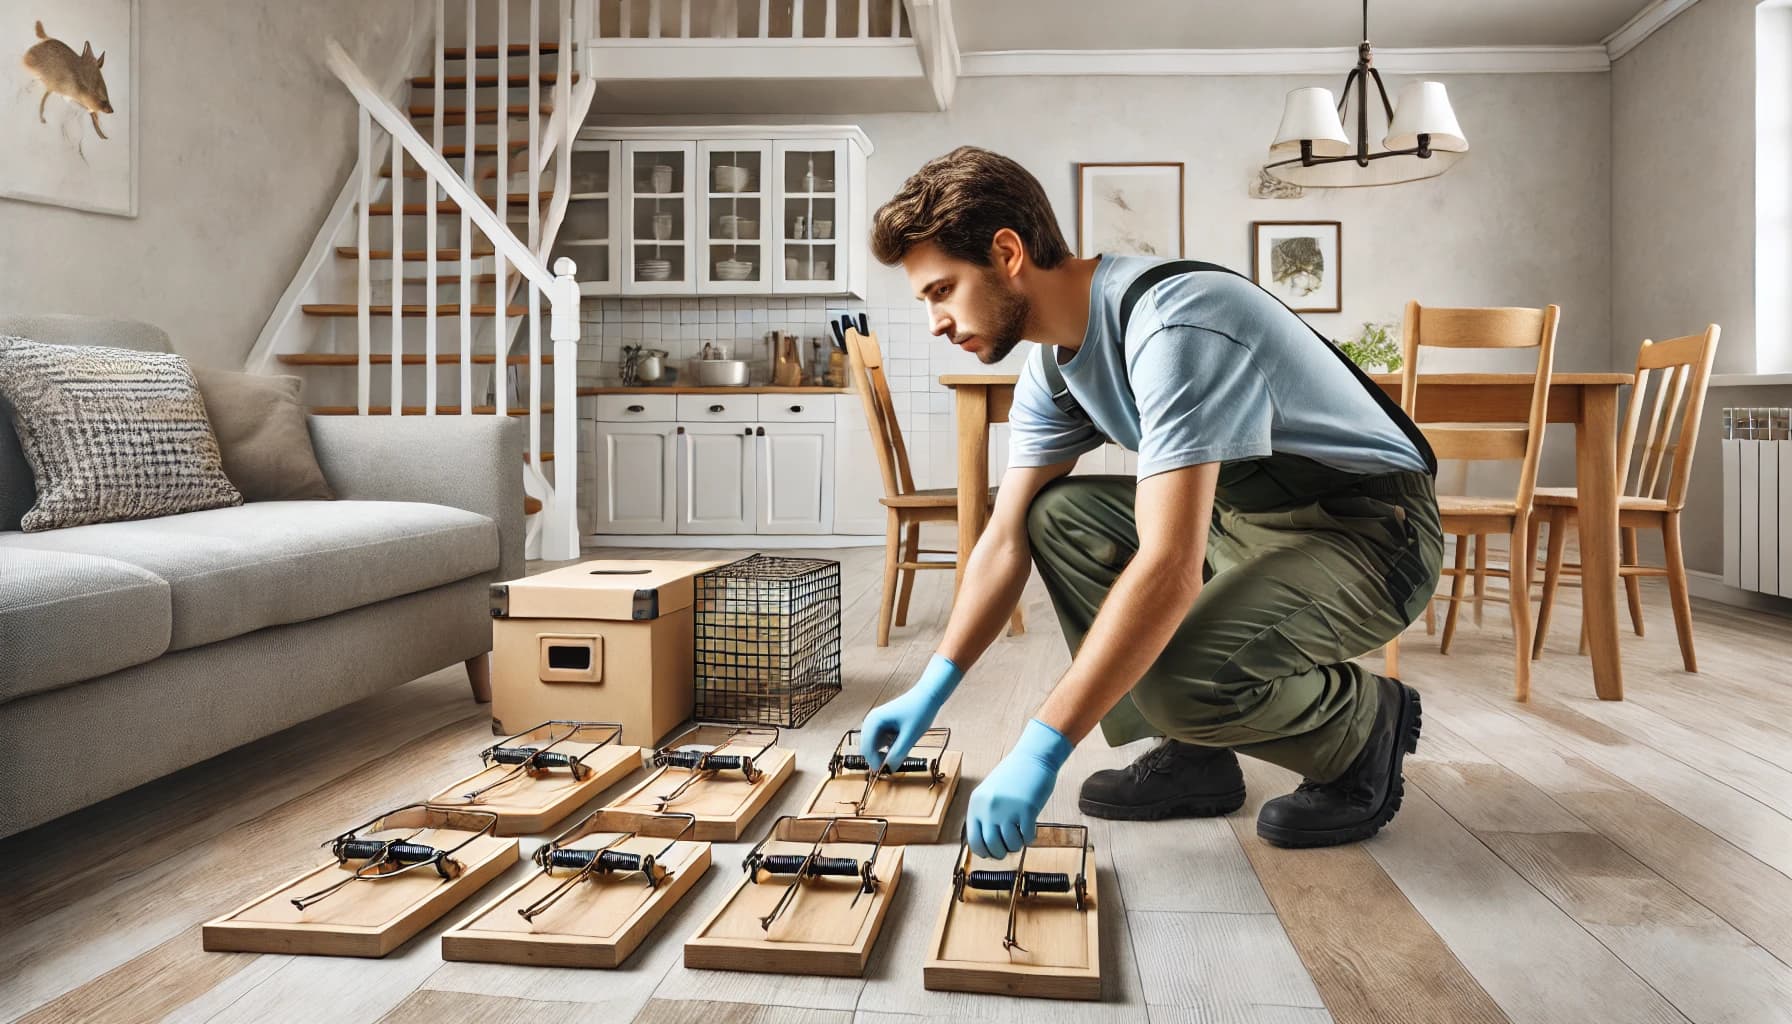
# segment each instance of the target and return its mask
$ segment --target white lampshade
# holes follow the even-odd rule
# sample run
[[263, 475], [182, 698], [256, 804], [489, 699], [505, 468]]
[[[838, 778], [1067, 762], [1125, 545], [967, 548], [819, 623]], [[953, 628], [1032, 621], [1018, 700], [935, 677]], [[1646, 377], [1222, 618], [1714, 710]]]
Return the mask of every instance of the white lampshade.
[[1353, 151], [1338, 115], [1334, 96], [1328, 88], [1308, 87], [1291, 91], [1286, 98], [1283, 116], [1270, 151], [1271, 155], [1299, 155], [1302, 140], [1312, 141], [1313, 156], [1343, 156]]
[[1431, 150], [1441, 152], [1466, 152], [1469, 148], [1450, 103], [1443, 83], [1433, 81], [1407, 82], [1397, 94], [1394, 116], [1382, 144], [1390, 151], [1417, 147], [1419, 134], [1429, 134]]

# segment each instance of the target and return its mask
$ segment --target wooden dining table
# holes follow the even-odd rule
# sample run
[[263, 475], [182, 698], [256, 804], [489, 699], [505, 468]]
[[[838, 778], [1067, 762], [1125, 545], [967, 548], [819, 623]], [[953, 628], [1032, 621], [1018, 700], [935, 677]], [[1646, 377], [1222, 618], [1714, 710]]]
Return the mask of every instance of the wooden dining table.
[[[1624, 697], [1617, 606], [1619, 575], [1618, 487], [1616, 460], [1618, 389], [1633, 382], [1628, 373], [1554, 373], [1547, 405], [1547, 422], [1573, 424], [1576, 436], [1576, 479], [1580, 507], [1578, 523], [1582, 565], [1583, 608], [1596, 694], [1600, 699], [1620, 700]], [[955, 392], [957, 448], [957, 583], [961, 583], [970, 553], [987, 522], [986, 499], [989, 475], [989, 426], [1008, 420], [1017, 376], [1010, 374], [944, 374], [939, 382]], [[1535, 377], [1527, 373], [1452, 373], [1418, 375], [1418, 422], [1524, 422], [1528, 417]], [[1376, 374], [1372, 379], [1396, 400], [1400, 399], [1401, 381], [1399, 374]]]

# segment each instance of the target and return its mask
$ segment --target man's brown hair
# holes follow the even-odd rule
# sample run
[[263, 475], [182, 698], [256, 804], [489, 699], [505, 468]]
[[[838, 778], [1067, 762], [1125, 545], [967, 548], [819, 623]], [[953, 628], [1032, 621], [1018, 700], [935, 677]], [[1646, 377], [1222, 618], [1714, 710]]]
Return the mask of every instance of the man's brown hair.
[[874, 255], [884, 265], [896, 265], [914, 247], [931, 240], [951, 256], [981, 266], [991, 265], [990, 248], [996, 231], [1010, 227], [1020, 238], [1030, 259], [1038, 268], [1053, 269], [1071, 255], [1043, 187], [1034, 176], [1014, 160], [975, 146], [962, 146], [925, 164], [875, 214], [871, 242]]

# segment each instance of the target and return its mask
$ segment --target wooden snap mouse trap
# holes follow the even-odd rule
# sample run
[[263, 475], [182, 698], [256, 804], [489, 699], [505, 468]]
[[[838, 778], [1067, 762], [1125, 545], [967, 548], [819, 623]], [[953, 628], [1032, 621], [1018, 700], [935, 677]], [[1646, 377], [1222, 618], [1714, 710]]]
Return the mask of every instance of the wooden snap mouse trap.
[[945, 903], [924, 968], [924, 986], [928, 989], [1072, 999], [1099, 999], [1101, 987], [1096, 883], [1086, 825], [1038, 824], [1035, 841], [1011, 857], [973, 869], [969, 847], [961, 845], [951, 891]]
[[859, 746], [860, 730], [846, 731], [829, 761], [829, 774], [813, 792], [804, 816], [848, 815], [883, 818], [889, 822], [888, 841], [896, 846], [938, 842], [959, 781], [962, 753], [949, 749], [951, 729], [940, 727], [927, 730], [898, 765], [885, 765], [876, 773], [871, 772]]
[[513, 886], [442, 936], [443, 959], [545, 966], [611, 968], [619, 966], [708, 869], [711, 862], [711, 844], [690, 838], [697, 820], [690, 814], [643, 815], [602, 808], [534, 853], [539, 871]]
[[484, 768], [442, 790], [427, 801], [431, 805], [484, 810], [498, 814], [498, 835], [519, 835], [544, 831], [635, 769], [641, 762], [640, 747], [621, 744], [622, 727], [615, 723], [554, 720], [506, 738], [479, 752]]
[[209, 951], [382, 957], [431, 924], [518, 859], [516, 840], [494, 836], [498, 815], [487, 811], [457, 810], [413, 804], [391, 810], [326, 842], [335, 860], [301, 875], [202, 927], [202, 946]]
[[706, 841], [735, 841], [794, 771], [794, 752], [776, 746], [780, 734], [776, 727], [701, 724], [654, 751], [650, 763], [656, 769], [647, 779], [611, 803], [611, 808], [646, 814], [677, 812], [693, 814], [696, 818], [695, 839]]
[[887, 822], [876, 818], [814, 817], [782, 816], [743, 861], [744, 877], [737, 887], [685, 945], [684, 962], [687, 967], [813, 975], [860, 976], [879, 933], [900, 876], [903, 848], [886, 844]]

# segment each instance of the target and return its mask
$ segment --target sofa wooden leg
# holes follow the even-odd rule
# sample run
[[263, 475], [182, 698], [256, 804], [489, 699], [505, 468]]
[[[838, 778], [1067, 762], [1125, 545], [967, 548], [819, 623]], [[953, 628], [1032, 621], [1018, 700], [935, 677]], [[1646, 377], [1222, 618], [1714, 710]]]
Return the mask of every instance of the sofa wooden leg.
[[473, 697], [476, 703], [491, 703], [492, 697], [489, 657], [489, 653], [483, 653], [464, 661]]

